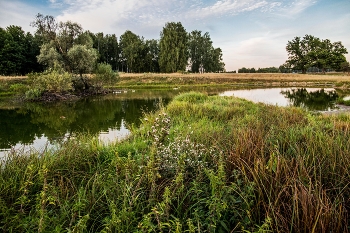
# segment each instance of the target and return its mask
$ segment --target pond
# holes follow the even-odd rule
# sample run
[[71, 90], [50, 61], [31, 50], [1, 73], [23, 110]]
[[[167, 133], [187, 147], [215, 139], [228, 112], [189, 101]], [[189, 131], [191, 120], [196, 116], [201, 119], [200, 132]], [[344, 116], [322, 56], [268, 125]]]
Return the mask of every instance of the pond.
[[335, 101], [338, 97], [338, 94], [336, 90], [332, 88], [323, 89], [319, 88], [271, 88], [267, 89], [261, 89], [239, 90], [233, 90], [225, 91], [219, 94], [221, 96], [233, 96], [246, 99], [255, 102], [260, 102], [284, 107], [287, 106], [301, 107], [311, 111], [330, 111], [335, 109]]
[[[54, 147], [58, 143], [83, 132], [98, 136], [103, 142], [113, 141], [124, 138], [130, 133], [129, 129], [133, 124], [136, 128], [140, 125], [143, 114], [157, 110], [161, 104], [165, 106], [177, 94], [188, 91], [188, 89], [174, 89], [170, 90], [141, 90], [127, 91], [105, 96], [84, 99], [77, 101], [53, 103], [26, 103], [16, 107], [12, 106], [4, 108], [0, 108], [0, 158], [5, 156], [9, 151], [14, 150], [26, 152], [31, 151], [41, 151], [46, 148]], [[333, 89], [312, 89], [280, 88], [265, 89], [235, 90], [226, 87], [218, 89], [208, 88], [195, 89], [198, 91], [206, 92], [210, 95], [233, 96], [244, 98], [257, 102], [262, 102], [282, 106], [286, 106], [290, 105], [302, 107], [312, 110], [322, 111], [334, 108], [334, 100], [338, 97], [337, 92]]]

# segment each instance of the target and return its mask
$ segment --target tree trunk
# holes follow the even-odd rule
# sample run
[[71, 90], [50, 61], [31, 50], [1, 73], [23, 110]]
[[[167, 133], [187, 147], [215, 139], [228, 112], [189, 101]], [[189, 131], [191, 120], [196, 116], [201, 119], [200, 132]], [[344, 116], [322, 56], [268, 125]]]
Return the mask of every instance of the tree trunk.
[[88, 90], [90, 86], [88, 84], [84, 79], [82, 75], [82, 73], [80, 73], [80, 78], [84, 85], [84, 89], [87, 90]]

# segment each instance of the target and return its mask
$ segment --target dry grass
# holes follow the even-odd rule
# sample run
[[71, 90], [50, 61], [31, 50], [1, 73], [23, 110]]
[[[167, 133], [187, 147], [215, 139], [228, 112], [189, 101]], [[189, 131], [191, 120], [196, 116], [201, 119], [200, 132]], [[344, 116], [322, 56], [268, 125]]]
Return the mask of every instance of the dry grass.
[[28, 77], [26, 76], [0, 76], [0, 80], [15, 80], [18, 79], [16, 80], [21, 79], [25, 79]]
[[218, 79], [222, 79], [245, 80], [257, 80], [280, 81], [332, 81], [339, 82], [350, 81], [350, 76], [345, 73], [340, 73], [323, 75], [305, 74], [293, 74], [271, 73], [254, 73], [256, 74], [248, 73], [206, 73], [202, 74], [196, 73], [190, 73], [186, 74], [178, 73], [145, 73], [141, 74], [137, 73], [120, 73], [120, 78], [165, 78], [163, 77], [171, 78], [195, 78]]
[[[222, 79], [245, 80], [258, 80], [281, 81], [332, 81], [339, 82], [350, 81], [350, 75], [345, 73], [340, 73], [323, 75], [307, 74], [293, 74], [271, 73], [254, 73], [256, 74], [248, 73], [206, 73], [202, 74], [196, 73], [187, 73], [189, 74], [175, 73], [123, 73], [119, 73], [121, 78], [162, 78], [191, 78]], [[0, 76], [0, 80], [26, 79], [28, 76]]]

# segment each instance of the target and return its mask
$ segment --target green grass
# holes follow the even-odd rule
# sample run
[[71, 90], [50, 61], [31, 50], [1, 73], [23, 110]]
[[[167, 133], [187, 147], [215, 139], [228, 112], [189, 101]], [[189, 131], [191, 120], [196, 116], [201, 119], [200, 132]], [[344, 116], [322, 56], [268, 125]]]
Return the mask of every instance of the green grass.
[[338, 101], [337, 99], [337, 103], [340, 104], [348, 106], [350, 106], [350, 100], [339, 99]]
[[103, 145], [95, 138], [83, 136], [65, 143], [60, 150], [27, 156], [14, 154], [1, 165], [0, 182], [0, 230], [4, 232], [230, 232], [349, 232], [350, 190], [350, 115], [328, 116], [314, 115], [297, 108], [283, 108], [254, 103], [237, 98], [212, 96], [193, 92], [178, 96], [166, 107], [155, 113], [144, 115], [140, 129], [133, 129], [133, 133], [127, 140], [107, 146]]

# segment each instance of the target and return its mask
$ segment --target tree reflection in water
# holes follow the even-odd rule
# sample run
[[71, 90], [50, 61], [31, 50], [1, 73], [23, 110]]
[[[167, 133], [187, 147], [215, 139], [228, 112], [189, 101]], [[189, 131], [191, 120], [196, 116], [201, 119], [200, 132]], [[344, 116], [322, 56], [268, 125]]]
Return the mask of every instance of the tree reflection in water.
[[26, 144], [31, 144], [37, 138], [45, 135], [49, 142], [58, 141], [62, 140], [70, 135], [74, 135], [78, 133], [88, 133], [93, 135], [97, 135], [102, 131], [106, 132], [110, 129], [120, 130], [122, 124], [127, 127], [132, 125], [139, 126], [141, 117], [145, 112], [154, 111], [158, 108], [160, 100], [164, 104], [168, 103], [170, 99], [160, 98], [134, 99], [117, 99], [95, 98], [91, 98], [73, 102], [45, 103], [27, 103], [24, 107], [16, 109], [0, 109], [0, 149], [10, 148], [17, 143]]
[[326, 91], [323, 89], [318, 90], [314, 91], [309, 91], [308, 92], [306, 88], [297, 88], [299, 89], [294, 89], [285, 91], [281, 91], [281, 95], [282, 94], [287, 98], [288, 98], [292, 106], [305, 108], [309, 110], [321, 111], [325, 109], [331, 109], [335, 107], [335, 101], [338, 97], [338, 93], [334, 90], [330, 91]]

